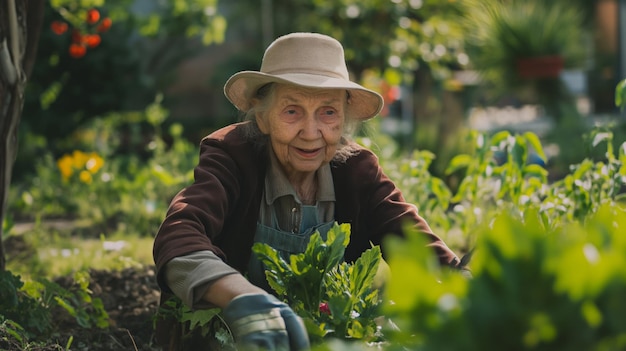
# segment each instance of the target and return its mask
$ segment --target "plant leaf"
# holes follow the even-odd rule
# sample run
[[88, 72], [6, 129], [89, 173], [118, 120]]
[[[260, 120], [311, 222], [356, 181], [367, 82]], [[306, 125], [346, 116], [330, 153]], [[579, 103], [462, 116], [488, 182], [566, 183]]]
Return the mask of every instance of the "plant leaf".
[[626, 79], [625, 79], [620, 82], [617, 85], [615, 92], [615, 105], [621, 109], [622, 111], [626, 105]]
[[381, 259], [382, 258], [381, 251], [379, 246], [375, 246], [367, 250], [354, 262], [350, 276], [350, 289], [354, 298], [358, 300], [363, 300], [371, 288]]
[[461, 169], [467, 168], [471, 163], [472, 159], [473, 158], [469, 155], [465, 154], [461, 154], [454, 157], [450, 162], [448, 166], [445, 171], [445, 175], [449, 175]]

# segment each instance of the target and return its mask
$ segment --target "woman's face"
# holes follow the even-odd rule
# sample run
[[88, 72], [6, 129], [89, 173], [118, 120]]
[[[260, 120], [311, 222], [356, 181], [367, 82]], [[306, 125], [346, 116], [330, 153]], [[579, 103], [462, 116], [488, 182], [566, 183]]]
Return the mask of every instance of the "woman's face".
[[266, 113], [257, 115], [257, 122], [261, 131], [269, 136], [271, 145], [278, 159], [289, 179], [294, 179], [311, 174], [324, 164], [331, 161], [334, 156], [343, 133], [344, 118], [344, 110], [346, 95], [345, 90], [313, 90], [283, 85], [276, 85], [274, 99]]

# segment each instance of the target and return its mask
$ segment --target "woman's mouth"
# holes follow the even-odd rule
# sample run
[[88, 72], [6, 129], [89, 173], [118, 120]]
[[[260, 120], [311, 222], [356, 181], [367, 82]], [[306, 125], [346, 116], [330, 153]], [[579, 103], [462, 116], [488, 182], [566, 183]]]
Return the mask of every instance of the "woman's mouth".
[[319, 154], [320, 150], [323, 150], [320, 148], [311, 149], [301, 148], [295, 148], [295, 149], [299, 155], [306, 158], [310, 158], [314, 157]]

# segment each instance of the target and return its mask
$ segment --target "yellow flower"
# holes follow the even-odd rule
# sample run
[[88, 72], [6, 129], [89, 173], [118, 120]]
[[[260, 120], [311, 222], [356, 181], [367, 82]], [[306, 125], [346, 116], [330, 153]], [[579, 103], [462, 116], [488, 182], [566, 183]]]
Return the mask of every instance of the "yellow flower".
[[57, 168], [58, 166], [60, 173], [61, 171], [62, 179], [64, 180], [68, 180], [71, 176], [73, 173], [73, 161], [72, 157], [68, 155], [64, 155], [64, 156], [60, 158], [57, 162]]
[[92, 180], [92, 176], [91, 173], [85, 170], [84, 170], [79, 173], [79, 177], [80, 181], [86, 184], [91, 184]]
[[88, 160], [86, 161], [85, 166], [87, 170], [94, 174], [103, 166], [104, 162], [104, 160], [97, 153], [93, 152], [89, 156]]
[[89, 158], [89, 156], [85, 153], [79, 150], [75, 150], [72, 155], [74, 168], [78, 170], [78, 169], [82, 169], [84, 168], [86, 163]]
[[79, 176], [79, 180], [84, 183], [89, 184], [92, 182], [92, 178], [91, 174], [94, 174], [103, 167], [104, 161], [96, 152], [86, 153], [79, 150], [74, 150], [71, 155], [67, 154], [65, 155], [57, 161], [57, 165], [61, 173], [63, 180], [66, 181], [76, 172], [80, 171]]

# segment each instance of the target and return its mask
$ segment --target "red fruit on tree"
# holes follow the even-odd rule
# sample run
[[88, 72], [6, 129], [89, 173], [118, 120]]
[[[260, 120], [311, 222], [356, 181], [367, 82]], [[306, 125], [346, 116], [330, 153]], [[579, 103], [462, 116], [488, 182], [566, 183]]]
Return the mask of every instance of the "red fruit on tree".
[[102, 20], [98, 26], [97, 29], [98, 32], [105, 32], [110, 28], [112, 24], [112, 20], [111, 19], [107, 17]]
[[51, 28], [54, 33], [58, 35], [60, 35], [64, 33], [68, 30], [68, 24], [64, 22], [60, 21], [53, 21], [51, 24]]
[[94, 48], [98, 46], [101, 43], [101, 39], [100, 35], [96, 34], [92, 34], [84, 36], [84, 40], [88, 47], [90, 48]]
[[96, 9], [90, 9], [89, 11], [88, 9], [86, 21], [89, 24], [94, 24], [98, 22], [100, 18], [100, 14], [98, 10]]
[[83, 57], [86, 53], [86, 48], [83, 44], [72, 43], [69, 48], [69, 52], [70, 56], [74, 58], [78, 58]]

